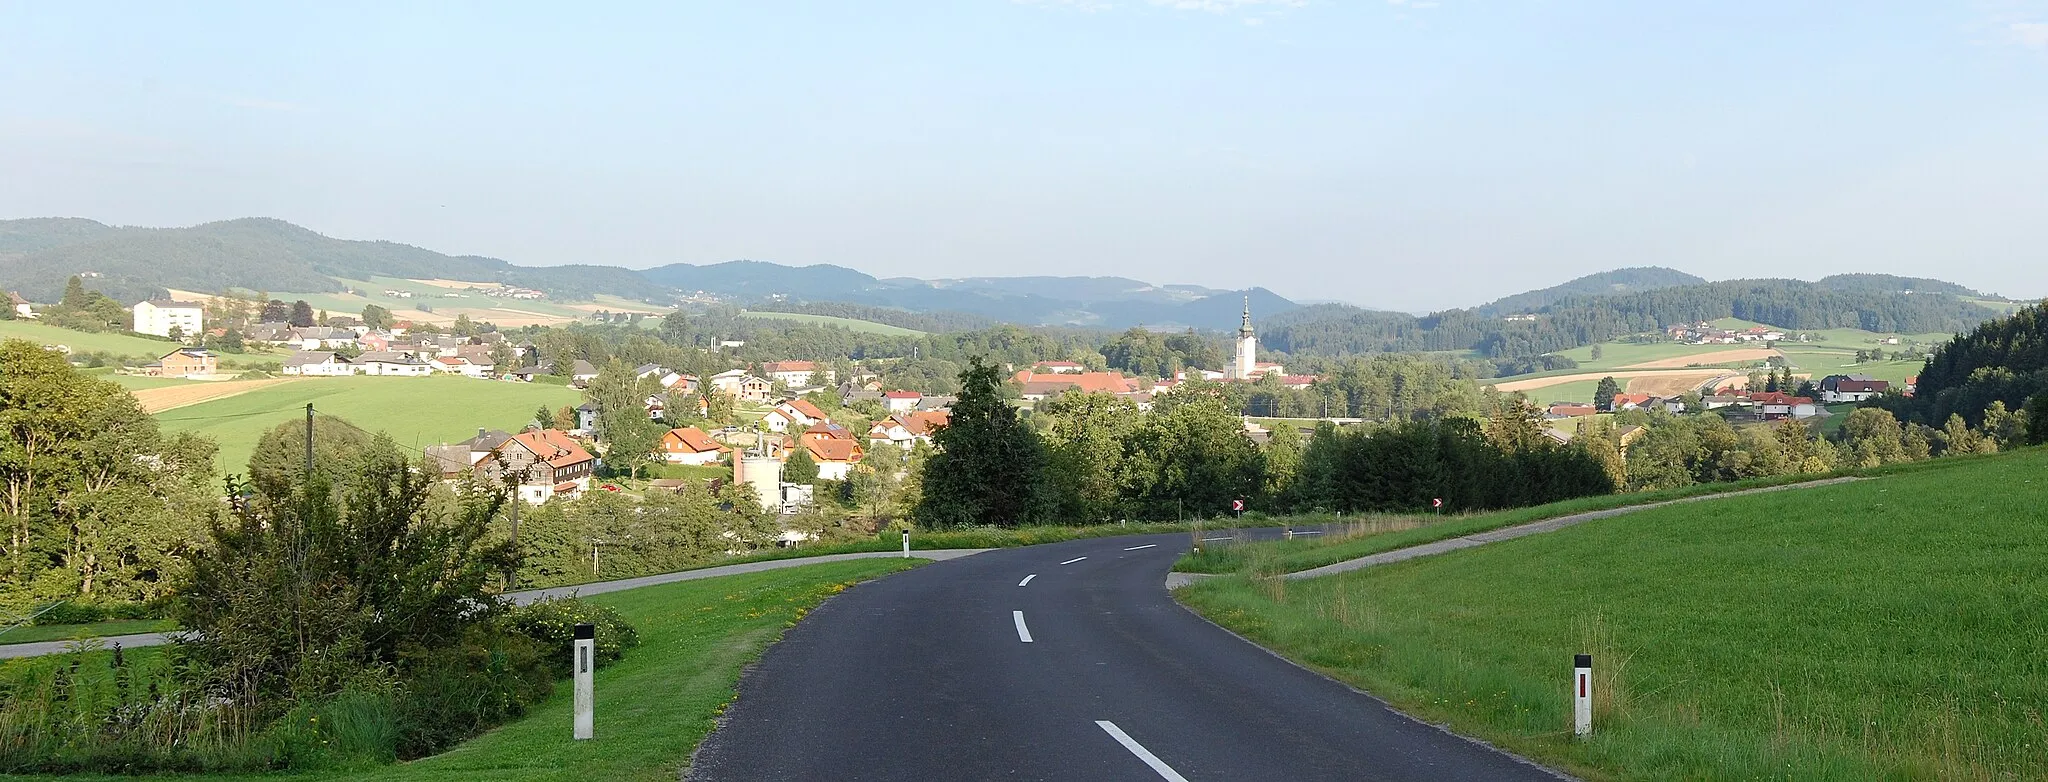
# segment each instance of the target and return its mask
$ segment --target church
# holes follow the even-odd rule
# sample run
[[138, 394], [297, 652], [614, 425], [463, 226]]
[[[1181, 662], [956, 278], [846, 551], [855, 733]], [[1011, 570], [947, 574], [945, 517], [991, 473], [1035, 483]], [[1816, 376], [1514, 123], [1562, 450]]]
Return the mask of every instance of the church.
[[1282, 364], [1257, 361], [1257, 342], [1252, 322], [1249, 304], [1249, 296], [1246, 295], [1241, 326], [1238, 332], [1235, 355], [1225, 374], [1226, 378], [1232, 380], [1253, 380], [1268, 374], [1286, 375]]

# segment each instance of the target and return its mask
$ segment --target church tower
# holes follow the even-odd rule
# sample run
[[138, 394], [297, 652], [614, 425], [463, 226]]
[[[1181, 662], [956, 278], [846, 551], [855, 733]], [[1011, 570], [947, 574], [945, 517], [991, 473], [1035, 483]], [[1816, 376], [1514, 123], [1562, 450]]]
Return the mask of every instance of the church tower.
[[1236, 379], [1245, 380], [1255, 377], [1256, 367], [1256, 341], [1249, 308], [1249, 295], [1245, 299], [1242, 324], [1238, 334], [1236, 357], [1230, 376]]

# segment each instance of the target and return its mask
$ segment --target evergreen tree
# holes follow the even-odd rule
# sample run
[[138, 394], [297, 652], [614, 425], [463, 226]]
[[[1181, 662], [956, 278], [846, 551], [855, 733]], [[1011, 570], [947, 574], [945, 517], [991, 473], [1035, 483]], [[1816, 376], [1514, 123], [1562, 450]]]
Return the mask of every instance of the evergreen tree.
[[951, 412], [950, 423], [935, 435], [937, 450], [925, 463], [921, 498], [913, 514], [919, 524], [930, 529], [979, 524], [1012, 527], [1045, 520], [1049, 498], [1044, 490], [1046, 457], [1043, 445], [1004, 398], [1001, 368], [977, 355], [971, 356], [958, 378], [961, 389]]
[[1595, 410], [1608, 411], [1612, 410], [1614, 398], [1621, 393], [1621, 388], [1618, 382], [1612, 376], [1601, 378], [1597, 385], [1593, 399]]
[[2023, 430], [2022, 442], [2028, 445], [2041, 445], [2048, 442], [2048, 390], [2030, 397], [2023, 410]]
[[816, 483], [819, 478], [819, 468], [807, 447], [800, 446], [793, 449], [783, 468], [782, 478], [784, 482], [808, 485]]

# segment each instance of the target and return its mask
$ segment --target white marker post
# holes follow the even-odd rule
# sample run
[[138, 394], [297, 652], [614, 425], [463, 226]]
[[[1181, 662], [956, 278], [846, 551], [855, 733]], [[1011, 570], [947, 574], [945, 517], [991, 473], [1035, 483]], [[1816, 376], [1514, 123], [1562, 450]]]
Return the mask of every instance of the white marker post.
[[1590, 654], [1577, 654], [1575, 658], [1574, 683], [1574, 736], [1584, 739], [1592, 734], [1592, 686], [1591, 682], [1592, 658]]
[[578, 623], [574, 628], [573, 656], [574, 700], [574, 739], [579, 740], [588, 740], [594, 737], [594, 626], [589, 623]]
[[902, 532], [902, 558], [910, 558], [910, 533], [907, 529]]

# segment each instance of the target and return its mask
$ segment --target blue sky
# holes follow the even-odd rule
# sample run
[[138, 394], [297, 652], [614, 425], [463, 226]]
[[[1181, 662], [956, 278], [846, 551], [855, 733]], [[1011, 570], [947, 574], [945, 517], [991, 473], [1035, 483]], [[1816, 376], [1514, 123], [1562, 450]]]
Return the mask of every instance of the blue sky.
[[386, 239], [529, 264], [714, 262], [739, 258], [848, 265], [880, 276], [1103, 274], [1231, 288], [1261, 285], [1290, 296], [1412, 311], [1466, 305], [1613, 267], [1662, 264], [1716, 279], [1868, 271], [1937, 276], [2011, 296], [2048, 296], [2048, 2], [1720, 3], [1137, 0], [585, 4], [38, 3], [0, 1], [0, 217], [81, 216], [119, 224], [180, 225], [250, 215], [277, 216], [337, 237]]

